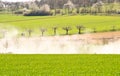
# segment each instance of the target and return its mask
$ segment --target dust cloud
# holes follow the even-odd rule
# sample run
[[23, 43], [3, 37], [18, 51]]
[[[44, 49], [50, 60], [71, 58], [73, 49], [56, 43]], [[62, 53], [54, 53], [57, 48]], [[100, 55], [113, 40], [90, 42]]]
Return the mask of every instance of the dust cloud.
[[0, 53], [5, 54], [7, 53], [12, 54], [120, 54], [120, 39], [117, 39], [113, 38], [114, 41], [110, 41], [108, 40], [107, 39], [106, 44], [103, 39], [99, 40], [95, 39], [97, 40], [92, 39], [91, 35], [90, 34], [86, 36], [80, 35], [63, 36], [55, 36], [39, 37], [17, 37], [18, 32], [19, 33], [16, 29], [11, 29], [13, 30], [3, 33], [4, 34], [5, 34], [3, 38], [0, 39]]

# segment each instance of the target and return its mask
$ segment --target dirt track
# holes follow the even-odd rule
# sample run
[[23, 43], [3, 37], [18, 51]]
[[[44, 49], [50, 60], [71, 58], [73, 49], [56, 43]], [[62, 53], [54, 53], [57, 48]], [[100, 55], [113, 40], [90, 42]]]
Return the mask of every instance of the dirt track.
[[54, 40], [65, 41], [67, 40], [70, 41], [68, 40], [73, 41], [86, 41], [88, 43], [95, 43], [100, 44], [98, 43], [102, 44], [100, 43], [105, 44], [106, 44], [106, 43], [115, 41], [119, 39], [120, 39], [120, 31], [116, 31], [118, 32], [110, 32], [96, 33], [89, 33], [78, 35], [79, 34], [75, 35], [59, 36], [53, 36], [55, 37], [51, 36], [45, 37], [41, 37], [41, 40]]
[[[116, 54], [120, 53], [118, 46], [119, 48], [120, 46], [120, 31], [116, 31], [118, 32], [111, 32], [99, 33], [95, 33], [75, 35], [58, 36], [54, 36], [34, 37], [24, 37], [16, 38], [1, 39], [0, 42], [0, 52], [3, 53], [8, 53], [8, 52], [20, 54], [34, 54], [32, 53], [39, 54], [74, 54], [97, 54], [95, 53], [102, 54]], [[104, 46], [103, 44], [108, 44]], [[117, 49], [116, 50], [116, 51], [113, 50]], [[96, 44], [98, 45], [93, 45]]]

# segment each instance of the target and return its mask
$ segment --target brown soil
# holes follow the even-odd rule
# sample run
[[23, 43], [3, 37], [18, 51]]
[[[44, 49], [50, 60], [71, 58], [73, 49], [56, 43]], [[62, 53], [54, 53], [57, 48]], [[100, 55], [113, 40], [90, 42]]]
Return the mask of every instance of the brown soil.
[[73, 41], [86, 41], [88, 43], [93, 43], [102, 44], [100, 43], [105, 44], [106, 44], [106, 43], [115, 41], [119, 39], [120, 39], [120, 31], [115, 31], [117, 32], [109, 32], [95, 33], [89, 33], [83, 34], [77, 35], [79, 34], [73, 35], [60, 36], [56, 36], [52, 37], [54, 36], [45, 37], [41, 37], [41, 40], [54, 40], [65, 41], [67, 40], [70, 41], [68, 40]]

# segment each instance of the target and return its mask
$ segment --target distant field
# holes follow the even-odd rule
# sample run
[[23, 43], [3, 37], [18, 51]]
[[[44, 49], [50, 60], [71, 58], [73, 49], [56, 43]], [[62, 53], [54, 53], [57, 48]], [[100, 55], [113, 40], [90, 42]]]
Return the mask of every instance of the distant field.
[[72, 27], [72, 31], [71, 29], [70, 34], [76, 34], [78, 30], [76, 29], [76, 25], [82, 25], [86, 27], [87, 29], [83, 32], [91, 32], [93, 28], [96, 28], [97, 31], [109, 31], [113, 25], [116, 26], [117, 29], [120, 29], [120, 17], [114, 16], [95, 16], [85, 15], [69, 16], [42, 16], [44, 17], [38, 16], [32, 16], [28, 17], [22, 16], [10, 15], [4, 14], [0, 14], [0, 27], [3, 28], [8, 28], [8, 29], [13, 27], [18, 29], [18, 30], [22, 32], [26, 30], [24, 29], [32, 29], [34, 30], [34, 34], [40, 34], [39, 28], [40, 29], [42, 27], [47, 28], [46, 36], [47, 35], [52, 35], [53, 33], [52, 27], [54, 26], [58, 26], [59, 27], [57, 31], [59, 31], [56, 33], [61, 34], [65, 34], [65, 32], [62, 28], [62, 27], [66, 26], [70, 26]]
[[120, 57], [119, 55], [0, 55], [0, 76], [120, 76]]

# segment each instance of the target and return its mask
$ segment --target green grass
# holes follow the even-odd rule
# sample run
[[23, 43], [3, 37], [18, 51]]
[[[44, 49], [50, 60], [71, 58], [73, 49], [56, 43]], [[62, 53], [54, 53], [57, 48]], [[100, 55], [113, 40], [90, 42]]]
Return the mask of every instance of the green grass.
[[83, 15], [71, 16], [29, 16], [31, 17], [23, 16], [10, 15], [5, 14], [1, 14], [0, 17], [0, 24], [1, 28], [16, 28], [20, 31], [22, 32], [26, 30], [24, 29], [32, 29], [34, 30], [34, 34], [38, 34], [40, 33], [39, 29], [42, 27], [47, 28], [46, 36], [47, 35], [53, 35], [53, 31], [52, 28], [53, 26], [57, 26], [59, 27], [58, 30], [58, 34], [65, 34], [65, 32], [62, 28], [62, 27], [66, 26], [70, 26], [72, 27], [72, 31], [71, 29], [70, 34], [77, 34], [78, 30], [76, 29], [76, 25], [82, 25], [86, 27], [87, 29], [87, 30], [83, 32], [91, 32], [94, 27], [97, 28], [97, 31], [109, 31], [114, 24], [118, 30], [119, 28], [120, 30], [120, 17], [114, 16], [95, 16], [87, 15], [81, 16]]
[[120, 59], [120, 55], [6, 55], [2, 54], [1, 56], [0, 54], [0, 76], [120, 76]]

